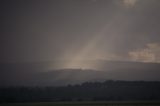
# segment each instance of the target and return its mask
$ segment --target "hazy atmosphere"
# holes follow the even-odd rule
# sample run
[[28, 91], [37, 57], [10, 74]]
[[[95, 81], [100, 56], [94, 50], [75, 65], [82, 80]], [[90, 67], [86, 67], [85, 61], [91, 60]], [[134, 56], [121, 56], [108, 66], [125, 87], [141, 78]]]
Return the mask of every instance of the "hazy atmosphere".
[[160, 19], [160, 12], [159, 14], [160, 6], [160, 0], [46, 0], [42, 1], [36, 0], [16, 0], [12, 1], [8, 0], [1, 0], [1, 18], [2, 23], [1, 36], [1, 49], [0, 62], [29, 62], [61, 60], [70, 60], [70, 62], [65, 65], [69, 65], [78, 60], [94, 60], [98, 59], [107, 60], [133, 61], [148, 62], [160, 62]]
[[[61, 83], [65, 84], [65, 81], [72, 82], [83, 82], [82, 79], [91, 80], [119, 79], [124, 80], [160, 80], [159, 76], [160, 74], [160, 29], [160, 1], [158, 0], [13, 0], [1, 0], [1, 18], [2, 23], [1, 36], [0, 54], [1, 72], [1, 82], [5, 81], [9, 84], [22, 84], [26, 83], [25, 81], [36, 84], [44, 80], [45, 84], [55, 82], [59, 84], [58, 80], [63, 80]], [[62, 74], [57, 74], [57, 71], [63, 69], [81, 69], [74, 72], [74, 70], [65, 70], [59, 72]], [[92, 74], [100, 70], [105, 72], [100, 74]]]
[[0, 16], [1, 20], [0, 39], [0, 105], [5, 106], [17, 106], [21, 105], [42, 106], [62, 106], [66, 105], [83, 106], [132, 106], [156, 106], [160, 105], [160, 0], [0, 0]]

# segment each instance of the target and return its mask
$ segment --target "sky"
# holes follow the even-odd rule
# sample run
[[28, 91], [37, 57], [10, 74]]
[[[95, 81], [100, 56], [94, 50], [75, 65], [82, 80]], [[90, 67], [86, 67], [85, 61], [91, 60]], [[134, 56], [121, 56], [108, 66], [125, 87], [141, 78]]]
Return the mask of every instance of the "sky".
[[160, 62], [160, 0], [1, 0], [0, 6], [1, 12], [0, 51], [0, 62], [29, 62], [42, 61], [65, 60], [70, 60], [66, 65], [72, 65], [75, 61], [80, 60], [112, 60], [146, 62]]

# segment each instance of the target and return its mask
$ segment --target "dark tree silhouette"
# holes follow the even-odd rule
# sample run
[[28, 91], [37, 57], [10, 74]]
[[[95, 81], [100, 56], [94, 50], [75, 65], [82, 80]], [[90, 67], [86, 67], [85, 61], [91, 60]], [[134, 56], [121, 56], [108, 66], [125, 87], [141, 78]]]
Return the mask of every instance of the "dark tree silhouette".
[[147, 81], [149, 82], [143, 81], [119, 81], [107, 80], [109, 81], [101, 82], [87, 82], [83, 83], [80, 85], [72, 85], [57, 87], [12, 87], [0, 88], [0, 102], [40, 102], [47, 101], [45, 102], [54, 101], [103, 101], [114, 101], [140, 100], [160, 100], [160, 82], [152, 81]]

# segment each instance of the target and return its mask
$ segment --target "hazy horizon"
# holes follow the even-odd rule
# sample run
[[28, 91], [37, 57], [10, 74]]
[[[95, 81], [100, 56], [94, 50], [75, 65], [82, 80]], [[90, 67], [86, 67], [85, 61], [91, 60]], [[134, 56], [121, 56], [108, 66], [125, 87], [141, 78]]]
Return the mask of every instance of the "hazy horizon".
[[56, 106], [69, 105], [75, 106], [94, 105], [120, 106], [137, 105], [137, 106], [144, 105], [151, 106], [156, 105], [160, 105], [160, 0], [0, 0], [0, 21], [1, 25], [0, 34], [0, 105], [10, 106], [25, 105], [37, 106], [50, 105]]
[[[47, 72], [48, 70], [63, 69], [89, 69], [106, 71], [105, 75], [108, 77], [115, 78], [129, 79], [131, 77], [134, 79], [155, 79], [159, 80], [158, 75], [160, 75], [160, 29], [159, 31], [160, 25], [160, 0], [44, 0], [40, 1], [36, 0], [2, 0], [0, 5], [1, 9], [1, 18], [2, 28], [0, 32], [0, 38], [1, 42], [0, 49], [0, 59], [1, 67], [0, 73], [3, 78], [2, 83], [7, 81], [11, 84], [13, 82], [26, 81], [33, 82], [35, 78], [38, 84], [39, 80], [46, 82], [57, 81], [52, 76], [64, 79], [77, 76], [79, 74], [68, 73], [55, 74], [51, 75], [46, 74], [43, 76], [42, 72]], [[97, 79], [103, 76], [99, 77], [95, 73], [92, 77], [92, 73], [86, 71], [86, 75], [83, 73], [79, 78], [80, 80], [90, 75], [89, 79], [93, 77]], [[32, 80], [28, 79], [30, 76]], [[25, 76], [26, 73], [29, 76]], [[70, 80], [74, 82], [74, 79]]]

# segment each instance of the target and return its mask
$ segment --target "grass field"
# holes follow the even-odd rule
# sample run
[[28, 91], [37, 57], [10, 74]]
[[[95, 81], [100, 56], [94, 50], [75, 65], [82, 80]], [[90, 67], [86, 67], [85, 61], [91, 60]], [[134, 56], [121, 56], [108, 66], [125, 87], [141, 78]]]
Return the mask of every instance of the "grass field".
[[34, 103], [12, 103], [0, 104], [0, 106], [160, 106], [160, 101], [149, 101], [144, 102], [50, 102]]

